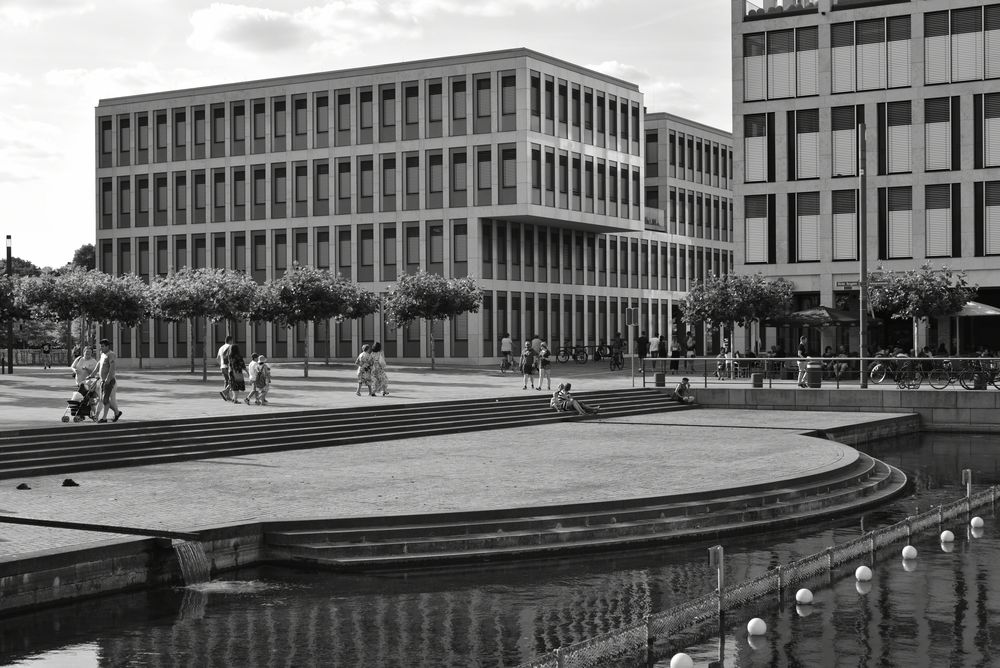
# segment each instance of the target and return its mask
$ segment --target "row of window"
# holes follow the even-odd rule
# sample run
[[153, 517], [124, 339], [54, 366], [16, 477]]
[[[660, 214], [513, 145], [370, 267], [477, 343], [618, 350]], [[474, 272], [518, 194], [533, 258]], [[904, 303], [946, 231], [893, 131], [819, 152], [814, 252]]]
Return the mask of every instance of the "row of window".
[[[905, 15], [851, 22], [834, 23], [830, 27], [830, 52], [831, 94], [911, 86], [911, 16]], [[924, 84], [934, 84], [1000, 78], [1000, 4], [924, 13]], [[818, 26], [800, 28], [748, 34], [743, 36], [744, 101], [819, 95], [818, 58]]]
[[[858, 196], [856, 190], [835, 190], [830, 193], [830, 208], [821, 212], [821, 194], [817, 192], [789, 193], [787, 209], [788, 263], [848, 260], [858, 259]], [[934, 184], [923, 186], [923, 258], [962, 257], [962, 184]], [[882, 260], [914, 258], [914, 188], [910, 186], [881, 188], [877, 189], [878, 258]], [[776, 227], [775, 195], [755, 195], [745, 197], [746, 263], [776, 263], [775, 241]], [[1000, 255], [1000, 181], [973, 183], [972, 193], [974, 213], [972, 227], [974, 257]], [[831, 249], [830, 257], [824, 257], [821, 250], [824, 246]], [[826, 221], [830, 226], [828, 230], [822, 227]]]
[[[733, 232], [733, 204], [730, 198], [710, 195], [688, 190], [669, 187], [668, 192], [667, 220], [669, 232], [697, 238], [724, 241], [731, 241]], [[651, 206], [651, 192], [657, 189], [647, 187], [647, 206]], [[657, 193], [656, 204], [660, 204]]]
[[[732, 170], [733, 153], [730, 146], [691, 135], [670, 131], [668, 133], [666, 162], [669, 169], [667, 176], [716, 187], [728, 188]], [[655, 132], [646, 132], [646, 178], [654, 178], [659, 176], [659, 134]]]
[[[517, 203], [517, 150], [515, 144], [471, 148], [473, 163], [469, 162], [470, 149], [433, 150], [339, 158], [333, 160], [334, 179], [329, 159], [159, 173], [100, 178], [100, 228], [120, 227], [253, 220], [338, 214], [384, 212]], [[610, 215], [620, 215], [639, 219], [640, 168], [546, 147], [531, 145], [532, 203]]]
[[[516, 130], [516, 76], [514, 70], [427, 80], [260, 98], [247, 101], [223, 102], [99, 117], [98, 167], [107, 167], [201, 159], [373, 143]], [[641, 114], [639, 103], [544, 75], [545, 92], [542, 96], [541, 74], [531, 72], [531, 126], [533, 130], [638, 155]]]
[[[925, 98], [922, 103], [906, 100], [876, 104], [877, 145], [875, 149], [878, 174], [912, 173], [913, 129], [913, 108], [922, 109], [923, 122], [924, 171], [961, 170], [961, 97]], [[821, 176], [820, 154], [824, 126], [829, 127], [830, 177], [856, 176], [858, 172], [858, 125], [864, 122], [864, 105], [831, 108], [829, 116], [817, 109], [788, 111], [786, 121], [788, 154], [786, 163], [788, 180], [815, 179]], [[775, 114], [747, 114], [744, 119], [745, 182], [775, 182]], [[974, 169], [1000, 167], [1000, 92], [972, 96]]]

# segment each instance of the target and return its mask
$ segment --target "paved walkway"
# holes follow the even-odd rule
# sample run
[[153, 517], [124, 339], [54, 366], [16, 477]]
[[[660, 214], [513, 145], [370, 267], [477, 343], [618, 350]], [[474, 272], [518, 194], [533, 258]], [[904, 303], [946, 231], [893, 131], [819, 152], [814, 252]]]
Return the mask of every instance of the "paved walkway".
[[[78, 473], [72, 475], [80, 487], [61, 487], [62, 476], [0, 482], [0, 513], [27, 517], [180, 531], [256, 520], [403, 514], [583, 502], [712, 490], [804, 475], [849, 462], [855, 451], [835, 443], [800, 436], [803, 431], [887, 418], [888, 414], [706, 410], [697, 410], [510, 429]], [[391, 367], [391, 397], [356, 397], [352, 366], [313, 366], [305, 380], [300, 367], [276, 366], [272, 404], [266, 407], [226, 404], [218, 396], [218, 377], [202, 384], [201, 375], [175, 370], [135, 370], [122, 372], [119, 393], [125, 421], [353, 406], [375, 402], [389, 404], [523, 395], [520, 377], [502, 376], [491, 368]], [[71, 378], [61, 370], [35, 370], [0, 378], [0, 413], [7, 428], [55, 426], [72, 389]], [[119, 537], [109, 534], [0, 524], [0, 559], [15, 559], [38, 550], [60, 550]], [[555, 365], [553, 382], [572, 380], [576, 390], [632, 387], [628, 373], [611, 374], [603, 364], [570, 365]], [[31, 490], [16, 490], [19, 482], [28, 482]]]

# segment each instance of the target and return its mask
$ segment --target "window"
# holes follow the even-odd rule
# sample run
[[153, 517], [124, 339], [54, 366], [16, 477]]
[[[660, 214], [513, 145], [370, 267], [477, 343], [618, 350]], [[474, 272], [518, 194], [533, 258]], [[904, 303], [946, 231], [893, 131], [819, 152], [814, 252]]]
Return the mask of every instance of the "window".
[[1000, 4], [992, 4], [984, 7], [984, 11], [985, 73], [986, 78], [995, 78], [1000, 77]]
[[947, 83], [950, 77], [950, 58], [951, 54], [949, 34], [949, 11], [924, 13], [924, 45], [925, 57], [924, 64], [926, 84]]
[[810, 110], [802, 110], [795, 112], [796, 140], [796, 178], [801, 179], [817, 178], [819, 174], [818, 140], [819, 136], [819, 112], [817, 108]]
[[995, 167], [1000, 166], [1000, 93], [989, 93], [983, 95], [982, 106], [983, 119], [982, 126], [982, 157], [985, 167]]
[[745, 177], [745, 182], [762, 182], [767, 180], [768, 172], [768, 152], [767, 119], [765, 114], [753, 114], [744, 117], [745, 153], [745, 166], [746, 170]]
[[[911, 101], [906, 101], [886, 103], [886, 168], [888, 173], [905, 173], [911, 171], [911, 135], [912, 131], [911, 116]], [[950, 149], [949, 151], [949, 164], [950, 162]]]
[[783, 98], [795, 96], [796, 87], [794, 60], [795, 56], [793, 47], [794, 35], [793, 30], [783, 30], [767, 32], [767, 94], [769, 99]]
[[327, 95], [321, 95], [316, 97], [315, 102], [316, 111], [315, 128], [317, 135], [327, 135], [329, 131], [329, 107]]
[[265, 204], [267, 197], [265, 173], [263, 169], [254, 169], [253, 173], [254, 187], [254, 205], [260, 206]]
[[452, 84], [451, 106], [452, 118], [456, 120], [464, 119], [467, 117], [466, 102], [466, 82], [463, 80], [454, 80]]
[[952, 140], [950, 98], [925, 99], [925, 142], [926, 170], [946, 170], [951, 168], [952, 162]]
[[[983, 196], [982, 205], [983, 211], [982, 216], [983, 226], [982, 239], [984, 255], [1000, 255], [1000, 181], [982, 183]], [[977, 238], [977, 246], [979, 241]]]
[[417, 195], [419, 192], [419, 158], [416, 156], [407, 156], [405, 159], [405, 191], [407, 195]]
[[491, 188], [491, 153], [489, 149], [478, 150], [476, 155], [477, 161], [477, 189], [487, 189]]
[[746, 263], [766, 263], [768, 259], [768, 199], [766, 195], [745, 196], [745, 235]]
[[373, 92], [369, 89], [359, 91], [359, 125], [361, 129], [371, 129], [373, 125]]
[[439, 193], [443, 191], [443, 156], [439, 153], [429, 155], [428, 160], [428, 190], [432, 193]]
[[961, 9], [951, 11], [951, 82], [983, 79], [984, 36], [983, 31], [983, 15], [981, 6]]
[[337, 132], [349, 132], [351, 121], [350, 104], [350, 93], [341, 93], [337, 95]]
[[501, 188], [516, 188], [517, 183], [516, 154], [516, 149], [510, 148], [501, 150]]
[[383, 196], [395, 196], [396, 192], [396, 159], [393, 157], [386, 157], [382, 163], [382, 178], [381, 191]]
[[440, 82], [436, 82], [428, 85], [428, 121], [433, 123], [442, 121], [442, 86]]
[[831, 108], [832, 142], [833, 155], [832, 166], [832, 176], [856, 176], [857, 160], [857, 130], [854, 106], [844, 106]]
[[512, 115], [516, 113], [516, 93], [515, 82], [516, 80], [514, 75], [506, 75], [501, 78], [501, 115]]
[[912, 235], [912, 191], [910, 186], [887, 188], [888, 259], [912, 257], [911, 241]]
[[458, 192], [463, 192], [467, 190], [467, 165], [466, 154], [463, 152], [452, 154], [452, 163], [451, 167], [452, 179], [452, 190]]
[[286, 112], [286, 103], [284, 98], [278, 98], [274, 100], [272, 114], [273, 112], [273, 132], [275, 138], [283, 138], [286, 134], [287, 123]]
[[925, 225], [926, 257], [950, 257], [952, 253], [952, 225], [951, 184], [937, 184], [925, 186]]
[[394, 87], [381, 89], [381, 123], [382, 127], [386, 127], [395, 126], [396, 122], [396, 109], [395, 102], [396, 96]]
[[856, 22], [857, 84], [857, 90], [864, 90], [883, 89], [887, 84], [886, 47], [885, 38], [885, 23], [882, 18], [872, 20], [860, 21]]
[[818, 27], [805, 27], [796, 30], [796, 94], [800, 96], [818, 95]]
[[253, 103], [253, 138], [256, 140], [263, 140], [266, 135], [266, 114], [265, 105], [262, 103]]
[[831, 51], [832, 93], [853, 92], [855, 84], [855, 51], [854, 46], [855, 32], [853, 22], [831, 24]]
[[904, 16], [890, 17], [886, 19], [887, 51], [888, 68], [887, 81], [890, 88], [911, 86], [910, 72], [911, 50], [910, 42], [911, 36], [911, 16]]
[[490, 78], [483, 77], [476, 80], [476, 116], [479, 118], [490, 117]]
[[796, 214], [796, 262], [820, 261], [819, 217], [819, 192], [798, 193], [795, 198]]

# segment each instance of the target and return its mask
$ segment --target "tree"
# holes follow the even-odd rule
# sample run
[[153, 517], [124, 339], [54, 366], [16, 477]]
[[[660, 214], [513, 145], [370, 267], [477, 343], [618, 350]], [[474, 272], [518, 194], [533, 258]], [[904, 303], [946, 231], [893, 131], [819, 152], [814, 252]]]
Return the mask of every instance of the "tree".
[[[379, 304], [378, 297], [372, 292], [364, 290], [339, 275], [327, 270], [296, 266], [269, 284], [269, 290], [264, 292], [259, 301], [261, 309], [272, 320], [292, 326], [298, 323], [311, 323], [332, 319], [342, 320], [363, 317], [377, 311]], [[305, 374], [308, 375], [309, 342], [307, 338], [306, 347]]]
[[[42, 270], [32, 262], [14, 256], [11, 258], [12, 274], [22, 276], [37, 276], [41, 274]], [[6, 274], [6, 258], [0, 258], [0, 274]]]
[[731, 327], [735, 325], [746, 326], [766, 320], [787, 312], [792, 298], [792, 283], [782, 278], [767, 281], [761, 273], [751, 275], [728, 274], [723, 276], [711, 276], [696, 285], [681, 304], [682, 319], [688, 323], [702, 322], [712, 326]]
[[868, 276], [868, 301], [873, 312], [889, 313], [891, 318], [898, 319], [911, 318], [913, 323], [913, 349], [916, 354], [918, 345], [917, 329], [920, 322], [929, 318], [946, 317], [959, 312], [976, 293], [976, 287], [968, 285], [965, 272], [954, 272], [948, 268], [933, 269], [931, 263], [925, 263], [919, 269], [900, 272], [889, 271], [880, 266]]
[[154, 279], [150, 289], [151, 312], [153, 317], [172, 322], [187, 322], [189, 330], [188, 339], [192, 374], [194, 371], [196, 348], [196, 337], [195, 320], [208, 312], [212, 297], [211, 292], [211, 282], [205, 274], [214, 270], [202, 269], [182, 269], [174, 273]]
[[78, 248], [74, 253], [71, 265], [75, 267], [79, 267], [87, 270], [96, 269], [96, 254], [94, 244], [86, 244]]
[[467, 312], [477, 313], [483, 299], [483, 294], [472, 277], [447, 279], [439, 275], [421, 272], [414, 274], [404, 274], [391, 289], [385, 301], [385, 318], [400, 328], [419, 318], [427, 321], [432, 370], [435, 364], [433, 332], [434, 321], [448, 319]]
[[30, 311], [24, 299], [23, 284], [23, 279], [17, 275], [8, 276], [0, 274], [0, 322], [5, 323], [30, 318]]

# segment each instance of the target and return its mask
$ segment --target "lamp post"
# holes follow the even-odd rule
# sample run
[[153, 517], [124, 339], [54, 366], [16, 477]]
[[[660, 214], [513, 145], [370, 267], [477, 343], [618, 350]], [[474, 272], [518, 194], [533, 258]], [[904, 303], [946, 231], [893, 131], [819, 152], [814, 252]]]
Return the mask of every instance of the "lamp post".
[[[8, 345], [7, 354], [7, 374], [13, 374], [13, 319], [8, 319], [7, 334]], [[5, 272], [8, 277], [12, 276], [12, 247], [11, 234], [6, 235], [6, 261]]]
[[867, 382], [864, 359], [866, 352], [866, 325], [867, 273], [867, 165], [865, 123], [860, 123], [858, 127], [859, 161], [859, 207], [858, 212], [859, 259], [859, 381], [861, 389], [867, 389]]

